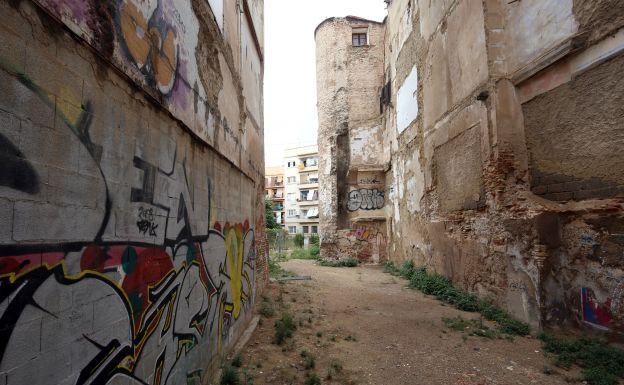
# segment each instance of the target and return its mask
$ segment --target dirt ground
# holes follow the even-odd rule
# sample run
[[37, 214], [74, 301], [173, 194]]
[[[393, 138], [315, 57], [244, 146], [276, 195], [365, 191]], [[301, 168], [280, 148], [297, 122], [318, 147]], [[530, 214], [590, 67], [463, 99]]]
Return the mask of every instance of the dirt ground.
[[[275, 316], [261, 318], [261, 323], [243, 351], [244, 370], [253, 380], [253, 384], [302, 384], [315, 372], [324, 384], [421, 384], [425, 385], [562, 384], [573, 382], [573, 374], [554, 368], [542, 352], [540, 341], [534, 338], [516, 337], [512, 340], [477, 337], [448, 329], [442, 321], [442, 317], [478, 318], [477, 314], [458, 311], [406, 287], [406, 281], [383, 272], [379, 266], [363, 266], [355, 268], [318, 267], [313, 261], [292, 260], [281, 265], [295, 274], [312, 276], [312, 280], [270, 284], [264, 295], [275, 307]], [[292, 338], [281, 346], [272, 343], [274, 335], [274, 323], [284, 313], [291, 313], [295, 318], [297, 328]], [[315, 357], [315, 368], [307, 368], [301, 353], [305, 349]]]

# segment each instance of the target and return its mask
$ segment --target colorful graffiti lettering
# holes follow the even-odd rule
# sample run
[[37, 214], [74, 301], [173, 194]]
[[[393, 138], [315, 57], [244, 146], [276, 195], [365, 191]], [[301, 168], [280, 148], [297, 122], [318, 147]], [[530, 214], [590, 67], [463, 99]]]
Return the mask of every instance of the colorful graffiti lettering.
[[375, 210], [383, 208], [385, 202], [384, 191], [377, 189], [371, 189], [361, 188], [349, 192], [347, 202], [347, 207], [349, 211], [366, 210]]
[[593, 291], [588, 288], [581, 288], [581, 295], [582, 317], [584, 322], [603, 329], [610, 329], [613, 319], [610, 309], [611, 307], [611, 300], [607, 299], [606, 303], [602, 304], [598, 302]]
[[[86, 102], [79, 112], [67, 111], [46, 92], [17, 71], [0, 65], [0, 69], [15, 77], [16, 86], [32, 92], [32, 101], [56, 110], [69, 132], [77, 138], [88, 154], [89, 165], [98, 171], [99, 180], [91, 184], [99, 199], [99, 207], [84, 225], [90, 235], [75, 241], [65, 241], [73, 234], [60, 234], [58, 242], [45, 243], [39, 242], [0, 244], [0, 372], [11, 372], [13, 383], [39, 383], [44, 376], [47, 383], [98, 384], [128, 383], [133, 384], [181, 384], [200, 377], [206, 358], [217, 353], [235, 321], [248, 309], [252, 301], [255, 278], [255, 235], [247, 220], [222, 226], [213, 220], [213, 184], [209, 175], [191, 180], [186, 158], [179, 161], [175, 150], [164, 170], [138, 154], [127, 167], [139, 176], [138, 186], [128, 190], [130, 196], [118, 196], [114, 201], [102, 164], [102, 147], [91, 140], [92, 106]], [[12, 164], [19, 161], [27, 179], [8, 173], [15, 169], [0, 166], [0, 185], [34, 200], [40, 192], [37, 165], [28, 161], [27, 156], [4, 136], [0, 136], [0, 147], [10, 150], [3, 154]], [[111, 234], [113, 210], [119, 215], [120, 199], [134, 207], [127, 231], [135, 230], [120, 240]], [[24, 218], [31, 221], [44, 220], [50, 225], [68, 233], [79, 217], [61, 212], [61, 218]], [[37, 370], [37, 368], [55, 368], [54, 373]], [[37, 339], [37, 343], [23, 344], [29, 338]]]
[[129, 57], [150, 83], [154, 84], [163, 95], [172, 92], [178, 68], [178, 44], [174, 28], [166, 22], [163, 13], [163, 6], [161, 1], [148, 1], [120, 0], [118, 7], [120, 36], [126, 51]]

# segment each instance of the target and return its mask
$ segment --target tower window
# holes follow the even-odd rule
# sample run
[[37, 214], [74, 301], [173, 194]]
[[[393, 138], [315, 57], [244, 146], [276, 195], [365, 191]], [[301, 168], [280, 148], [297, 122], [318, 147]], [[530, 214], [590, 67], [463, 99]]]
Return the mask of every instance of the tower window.
[[368, 41], [367, 40], [367, 33], [359, 33], [361, 32], [355, 33], [355, 31], [352, 35], [352, 42], [353, 46], [358, 47], [367, 45]]

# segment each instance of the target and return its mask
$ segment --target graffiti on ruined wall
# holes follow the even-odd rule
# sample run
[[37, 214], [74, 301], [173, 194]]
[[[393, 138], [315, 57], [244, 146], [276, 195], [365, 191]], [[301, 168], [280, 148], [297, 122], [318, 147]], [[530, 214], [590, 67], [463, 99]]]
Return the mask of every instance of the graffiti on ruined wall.
[[[192, 0], [177, 1], [173, 0], [114, 0], [106, 2], [91, 0], [82, 1], [68, 0], [34, 0], [44, 9], [62, 22], [75, 33], [83, 38], [108, 60], [164, 104], [174, 116], [182, 121], [204, 140], [208, 141], [214, 127], [209, 126], [215, 123], [212, 114], [217, 106], [207, 107], [207, 91], [202, 83], [196, 56], [200, 39], [200, 27], [198, 19], [194, 12]], [[213, 42], [216, 36], [205, 37]], [[195, 118], [199, 116], [206, 116], [205, 120]]]
[[619, 281], [610, 294], [604, 301], [600, 301], [592, 288], [584, 287], [580, 289], [581, 317], [584, 322], [600, 329], [606, 330], [610, 330], [616, 327], [617, 319], [621, 320], [622, 313], [624, 302], [624, 282]]
[[[206, 187], [193, 186], [186, 160], [178, 161], [176, 151], [169, 166], [164, 169], [137, 154], [128, 166], [140, 175], [140, 187], [135, 187], [123, 198], [138, 208], [135, 214], [136, 232], [129, 239], [119, 240], [110, 234], [114, 209], [123, 202], [114, 201], [103, 165], [103, 147], [91, 139], [93, 105], [87, 102], [79, 113], [72, 113], [26, 77], [10, 68], [0, 68], [14, 77], [15, 82], [33, 95], [32, 100], [55, 110], [68, 131], [77, 138], [88, 154], [87, 159], [97, 171], [100, 181], [92, 184], [92, 189], [97, 190], [102, 209], [95, 218], [89, 238], [69, 242], [0, 244], [0, 373], [10, 372], [10, 384], [33, 383], [44, 377], [48, 383], [97, 384], [177, 384], [200, 380], [208, 358], [220, 352], [234, 324], [249, 308], [253, 298], [255, 275], [255, 233], [248, 220], [237, 223], [222, 223], [212, 220], [214, 187], [209, 174], [204, 179]], [[4, 149], [0, 169], [0, 187], [27, 198], [36, 198], [42, 189], [37, 165], [29, 160], [16, 143], [1, 135], [0, 146]], [[73, 228], [71, 221], [80, 221], [77, 216], [65, 215], [60, 228]], [[58, 225], [58, 218], [33, 217], [27, 221], [47, 221], [49, 226]], [[199, 197], [194, 191], [206, 191], [207, 196]]]
[[377, 210], [383, 208], [385, 201], [385, 194], [383, 190], [377, 189], [360, 188], [360, 189], [353, 190], [348, 193], [347, 206], [348, 210], [352, 212], [359, 210]]
[[344, 231], [339, 231], [338, 238], [338, 246], [342, 254], [351, 256], [361, 261], [377, 263], [387, 257], [387, 243], [385, 234], [379, 229], [380, 225], [370, 224], [360, 225], [352, 229]]

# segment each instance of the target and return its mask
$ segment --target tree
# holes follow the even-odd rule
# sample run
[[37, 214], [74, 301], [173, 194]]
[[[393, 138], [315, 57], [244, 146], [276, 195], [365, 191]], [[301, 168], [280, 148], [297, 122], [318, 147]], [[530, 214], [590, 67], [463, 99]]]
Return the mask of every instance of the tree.
[[279, 229], [281, 226], [277, 222], [273, 213], [273, 203], [270, 198], [265, 198], [265, 225], [267, 229]]

